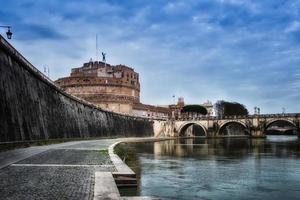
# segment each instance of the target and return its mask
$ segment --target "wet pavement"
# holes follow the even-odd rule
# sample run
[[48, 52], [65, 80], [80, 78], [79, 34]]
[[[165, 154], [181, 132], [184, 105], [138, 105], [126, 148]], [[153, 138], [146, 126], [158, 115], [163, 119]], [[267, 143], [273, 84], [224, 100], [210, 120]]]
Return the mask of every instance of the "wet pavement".
[[105, 139], [101, 140], [90, 140], [69, 142], [44, 146], [39, 146], [13, 150], [0, 153], [0, 189], [1, 199], [93, 199], [94, 175], [96, 171], [114, 172], [115, 169], [110, 160], [108, 154], [104, 150], [108, 148], [111, 144], [121, 140], [119, 139]]

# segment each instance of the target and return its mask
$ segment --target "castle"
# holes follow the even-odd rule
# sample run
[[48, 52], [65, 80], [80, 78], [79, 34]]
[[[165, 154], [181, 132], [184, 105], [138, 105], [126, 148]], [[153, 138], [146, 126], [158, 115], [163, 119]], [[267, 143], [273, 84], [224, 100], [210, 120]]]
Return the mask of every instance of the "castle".
[[[77, 68], [73, 68], [69, 77], [60, 78], [54, 82], [62, 88], [62, 89], [71, 94], [90, 102], [99, 107], [106, 110], [142, 117], [157, 118], [167, 118], [171, 117], [176, 118], [181, 117], [181, 108], [185, 105], [183, 97], [179, 97], [177, 104], [162, 106], [156, 106], [144, 104], [140, 102], [140, 90], [139, 75], [134, 69], [124, 65], [112, 65], [99, 61], [84, 63], [82, 67]], [[213, 104], [209, 101], [201, 105], [207, 108], [209, 116], [213, 115]]]
[[91, 61], [87, 63], [84, 63], [82, 67], [77, 68], [73, 68], [69, 77], [60, 78], [54, 82], [62, 88], [62, 89], [71, 94], [90, 102], [103, 109], [121, 113], [145, 117], [162, 118], [167, 118], [170, 114], [169, 108], [142, 104], [140, 101], [140, 91], [139, 74], [134, 71], [134, 69], [124, 65], [118, 65], [114, 66], [100, 61], [95, 62]]

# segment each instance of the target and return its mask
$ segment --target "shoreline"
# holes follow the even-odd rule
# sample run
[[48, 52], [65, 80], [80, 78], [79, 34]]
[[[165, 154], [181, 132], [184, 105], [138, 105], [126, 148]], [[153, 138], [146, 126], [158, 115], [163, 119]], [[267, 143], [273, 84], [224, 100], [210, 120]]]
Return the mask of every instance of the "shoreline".
[[[130, 187], [137, 186], [136, 179], [136, 175], [134, 171], [114, 152], [115, 147], [122, 143], [133, 143], [154, 142], [181, 139], [193, 139], [197, 138], [208, 139], [226, 139], [231, 138], [236, 139], [240, 138], [249, 139], [265, 139], [266, 137], [267, 136], [261, 137], [262, 136], [257, 137], [241, 136], [220, 136], [218, 137], [175, 137], [157, 138], [153, 137], [141, 138], [121, 138], [121, 141], [116, 142], [108, 147], [108, 153], [111, 160], [114, 166], [115, 166], [116, 172], [111, 172], [112, 175], [114, 179], [116, 187], [126, 187]], [[124, 197], [124, 198], [128, 199], [132, 198], [149, 199], [159, 199], [159, 197], [145, 197], [139, 196], [137, 197]], [[96, 195], [95, 194], [94, 199], [96, 199]], [[96, 182], [95, 185], [96, 187]], [[118, 188], [116, 189], [119, 190]]]
[[156, 200], [160, 199], [159, 197], [139, 196], [131, 196], [127, 197], [121, 196], [119, 190], [118, 186], [121, 187], [128, 187], [137, 186], [136, 179], [136, 175], [134, 171], [125, 163], [123, 161], [116, 153], [115, 155], [114, 149], [118, 144], [123, 143], [146, 142], [151, 142], [169, 140], [173, 140], [177, 138], [156, 138], [152, 137], [150, 138], [125, 138], [122, 140], [114, 143], [108, 147], [108, 155], [116, 170], [115, 172], [95, 172], [94, 196], [93, 200], [98, 200], [107, 198], [112, 199], [125, 199], [130, 200], [130, 199], [134, 200], [138, 199], [151, 200]]

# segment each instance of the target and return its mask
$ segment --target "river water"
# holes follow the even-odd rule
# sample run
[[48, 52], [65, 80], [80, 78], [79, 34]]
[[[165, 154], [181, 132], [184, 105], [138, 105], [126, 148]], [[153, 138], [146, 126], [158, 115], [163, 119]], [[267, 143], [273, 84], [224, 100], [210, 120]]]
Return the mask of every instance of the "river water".
[[[132, 195], [153, 196], [157, 196], [163, 199], [239, 199], [270, 199], [274, 200], [295, 199], [300, 199], [300, 140], [295, 136], [269, 136], [265, 139], [230, 138], [224, 139], [203, 139], [199, 138], [189, 139], [180, 139], [146, 143], [136, 143], [124, 144], [120, 147], [131, 153], [132, 160], [128, 161], [129, 166], [137, 173], [139, 185]], [[128, 196], [128, 191], [121, 191]]]

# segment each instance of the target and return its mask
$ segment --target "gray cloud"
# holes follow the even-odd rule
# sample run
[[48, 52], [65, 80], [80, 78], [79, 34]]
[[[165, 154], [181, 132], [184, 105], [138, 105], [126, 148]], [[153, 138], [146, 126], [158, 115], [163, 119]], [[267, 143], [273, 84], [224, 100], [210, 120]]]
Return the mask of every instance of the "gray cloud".
[[184, 96], [188, 103], [200, 103], [208, 99], [214, 101], [221, 99], [236, 101], [246, 104], [251, 111], [253, 106], [260, 106], [263, 112], [280, 112], [282, 107], [286, 107], [289, 112], [297, 112], [300, 108], [297, 103], [299, 99], [299, 56], [300, 52], [297, 28], [299, 3], [289, 1], [285, 3], [275, 0], [271, 2], [253, 1], [219, 0], [195, 1], [144, 2], [142, 3], [134, 1], [130, 3], [124, 2], [113, 3], [109, 1], [68, 1], [64, 2], [58, 1], [28, 1], [24, 4], [13, 2], [5, 8], [0, 8], [0, 16], [11, 12], [11, 18], [7, 17], [0, 19], [1, 24], [7, 21], [15, 27], [13, 44], [41, 70], [46, 65], [50, 67], [51, 78], [55, 79], [69, 74], [72, 67], [77, 67], [91, 58], [95, 58], [95, 34], [99, 36], [99, 48], [107, 53], [107, 60], [113, 64], [125, 64], [135, 68], [140, 74], [142, 86], [142, 101], [154, 104], [168, 104], [173, 102], [172, 95]]

